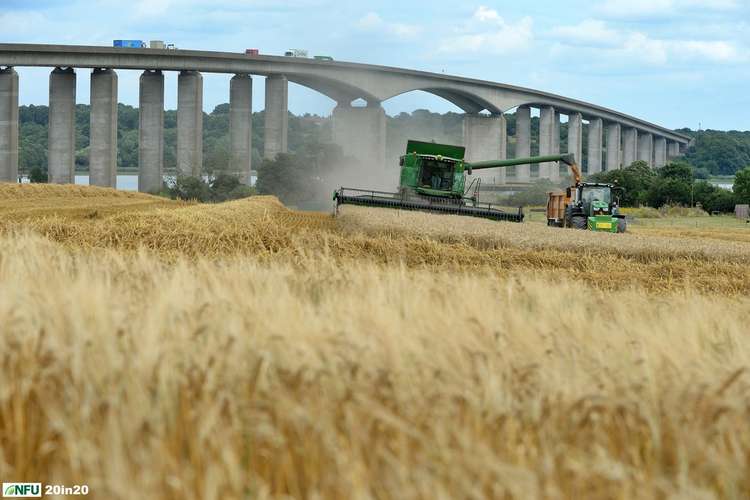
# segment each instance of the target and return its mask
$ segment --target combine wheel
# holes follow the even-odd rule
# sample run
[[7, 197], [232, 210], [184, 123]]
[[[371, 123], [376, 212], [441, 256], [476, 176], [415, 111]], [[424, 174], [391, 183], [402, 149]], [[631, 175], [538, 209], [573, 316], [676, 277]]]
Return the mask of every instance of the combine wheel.
[[583, 230], [587, 229], [587, 221], [585, 217], [581, 216], [573, 216], [571, 219], [571, 227], [577, 229], [581, 229]]
[[627, 227], [627, 223], [625, 219], [623, 218], [618, 218], [617, 221], [617, 233], [622, 233], [626, 232]]

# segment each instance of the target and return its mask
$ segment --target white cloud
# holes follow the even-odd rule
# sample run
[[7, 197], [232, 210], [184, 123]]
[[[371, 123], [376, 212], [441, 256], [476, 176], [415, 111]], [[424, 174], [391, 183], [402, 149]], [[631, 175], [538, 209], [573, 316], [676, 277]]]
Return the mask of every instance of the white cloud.
[[412, 25], [400, 23], [389, 23], [383, 20], [381, 16], [374, 12], [369, 12], [357, 21], [356, 26], [360, 29], [366, 31], [381, 31], [402, 39], [413, 38], [422, 32], [422, 27], [416, 25]]
[[449, 53], [475, 53], [504, 54], [510, 52], [517, 52], [530, 46], [534, 40], [533, 29], [533, 20], [529, 17], [525, 17], [516, 23], [508, 23], [501, 17], [497, 11], [481, 5], [474, 13], [470, 21], [454, 31], [453, 35], [446, 36], [438, 47], [438, 52]]
[[562, 43], [573, 45], [593, 45], [606, 46], [617, 45], [621, 40], [621, 34], [615, 30], [608, 27], [604, 21], [591, 19], [587, 19], [576, 25], [568, 26], [561, 26], [553, 28], [552, 35], [562, 38]]
[[158, 17], [166, 14], [169, 10], [172, 4], [172, 0], [140, 0], [135, 3], [133, 10], [134, 16], [138, 18]]
[[601, 14], [607, 17], [625, 19], [638, 19], [678, 14], [688, 9], [723, 11], [732, 10], [740, 7], [739, 0], [605, 0], [595, 8]]
[[746, 59], [737, 42], [722, 40], [689, 40], [654, 38], [645, 33], [638, 31], [617, 30], [598, 20], [586, 20], [576, 25], [554, 27], [552, 33], [556, 39], [551, 49], [553, 54], [558, 55], [566, 46], [585, 47], [601, 52], [601, 55], [611, 59], [620, 60], [626, 59], [652, 65], [663, 65], [673, 62], [697, 62], [732, 63]]

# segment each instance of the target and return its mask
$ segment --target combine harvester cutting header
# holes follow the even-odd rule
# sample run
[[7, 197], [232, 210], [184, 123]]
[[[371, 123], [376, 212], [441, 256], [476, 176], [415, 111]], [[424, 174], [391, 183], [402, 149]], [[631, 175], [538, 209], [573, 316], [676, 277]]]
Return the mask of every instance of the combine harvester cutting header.
[[506, 212], [496, 205], [478, 202], [477, 195], [480, 185], [480, 179], [473, 179], [467, 188], [465, 173], [469, 175], [475, 170], [552, 162], [562, 162], [570, 166], [576, 184], [567, 189], [566, 193], [550, 192], [547, 207], [548, 225], [553, 226], [616, 232], [624, 232], [624, 219], [617, 215], [617, 204], [611, 202], [611, 185], [582, 183], [580, 171], [572, 154], [470, 162], [464, 161], [465, 147], [409, 140], [406, 154], [400, 157], [400, 183], [398, 191], [394, 193], [341, 187], [333, 195], [336, 211], [340, 205], [348, 204], [471, 216], [501, 221], [522, 222], [524, 218], [522, 206], [515, 212]]

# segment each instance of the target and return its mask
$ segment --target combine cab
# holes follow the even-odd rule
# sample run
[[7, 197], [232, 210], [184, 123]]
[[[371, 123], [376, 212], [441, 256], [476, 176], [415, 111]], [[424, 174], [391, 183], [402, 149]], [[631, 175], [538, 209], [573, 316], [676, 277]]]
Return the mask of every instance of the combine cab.
[[562, 156], [554, 156], [471, 162], [464, 161], [465, 147], [422, 142], [410, 140], [407, 144], [406, 154], [400, 157], [400, 183], [398, 192], [392, 193], [342, 187], [333, 194], [336, 207], [345, 204], [391, 208], [471, 216], [503, 221], [522, 222], [524, 218], [522, 208], [511, 212], [505, 211], [493, 204], [479, 202], [477, 198], [480, 182], [476, 179], [466, 186], [466, 174], [471, 175], [473, 170], [503, 167], [533, 163], [560, 161]]

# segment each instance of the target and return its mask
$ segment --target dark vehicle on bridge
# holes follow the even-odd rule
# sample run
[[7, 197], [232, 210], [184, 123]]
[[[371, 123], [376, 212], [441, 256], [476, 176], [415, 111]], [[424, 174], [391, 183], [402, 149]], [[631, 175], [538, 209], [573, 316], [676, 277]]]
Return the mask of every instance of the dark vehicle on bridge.
[[503, 221], [522, 222], [525, 217], [521, 206], [514, 212], [503, 211], [499, 206], [488, 203], [479, 202], [477, 196], [480, 186], [480, 179], [476, 178], [466, 187], [466, 174], [470, 175], [475, 170], [545, 162], [564, 161], [568, 155], [562, 155], [473, 162], [464, 161], [465, 147], [415, 141], [410, 139], [407, 144], [406, 154], [400, 157], [400, 183], [398, 192], [393, 193], [341, 187], [333, 195], [336, 211], [340, 205], [348, 204], [471, 216]]
[[315, 55], [313, 58], [318, 61], [326, 61], [330, 62], [335, 60], [330, 56], [320, 55], [319, 55]]
[[245, 50], [245, 54], [251, 56], [255, 56], [259, 55], [259, 49], [255, 48], [250, 48], [252, 49], [247, 49]]

